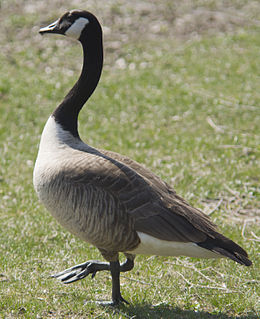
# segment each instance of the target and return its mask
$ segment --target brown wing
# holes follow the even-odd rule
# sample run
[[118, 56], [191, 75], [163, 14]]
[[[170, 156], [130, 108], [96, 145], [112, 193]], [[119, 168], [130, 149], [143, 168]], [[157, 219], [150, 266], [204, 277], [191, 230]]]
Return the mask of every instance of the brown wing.
[[170, 194], [174, 194], [177, 195], [174, 189], [172, 188], [165, 182], [155, 174], [148, 169], [143, 165], [131, 159], [126, 156], [119, 154], [115, 152], [104, 150], [100, 151], [107, 156], [126, 165], [127, 166], [132, 169], [147, 180], [148, 184], [149, 184], [153, 187], [155, 187], [166, 193]]
[[191, 206], [172, 189], [168, 184], [164, 182], [150, 171], [138, 163], [124, 156], [111, 152], [107, 152], [106, 154], [123, 163], [136, 172], [139, 177], [134, 176], [138, 181], [140, 177], [144, 179], [145, 187], [138, 188], [129, 193], [127, 192], [123, 195], [128, 214], [134, 218], [134, 226], [136, 231], [142, 232], [163, 240], [188, 242], [190, 241], [195, 242], [202, 247], [218, 253], [231, 259], [243, 265], [249, 266], [253, 263], [248, 259], [248, 255], [244, 249], [228, 238], [217, 232], [216, 227], [210, 220], [209, 217], [199, 210]]
[[82, 174], [78, 174], [77, 180], [79, 182], [94, 186], [113, 195], [121, 204], [125, 211], [133, 220], [134, 230], [146, 233], [160, 239], [171, 241], [194, 242], [199, 242], [203, 241], [215, 231], [215, 227], [208, 217], [198, 210], [190, 206], [180, 197], [176, 195], [175, 191], [158, 177], [142, 166], [128, 158], [112, 152], [93, 150], [93, 154], [88, 154], [82, 157]]

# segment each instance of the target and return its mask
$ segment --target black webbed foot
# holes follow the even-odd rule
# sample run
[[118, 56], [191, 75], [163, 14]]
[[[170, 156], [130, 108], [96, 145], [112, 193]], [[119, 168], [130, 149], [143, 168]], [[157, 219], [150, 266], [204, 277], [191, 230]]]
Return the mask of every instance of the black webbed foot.
[[129, 302], [126, 300], [120, 295], [120, 297], [114, 300], [110, 301], [97, 301], [97, 304], [103, 306], [117, 307], [118, 306], [123, 303], [125, 303], [129, 305]]
[[120, 290], [120, 272], [124, 272], [129, 271], [134, 267], [134, 259], [128, 258], [124, 263], [120, 264], [118, 260], [113, 262], [107, 263], [96, 261], [88, 261], [84, 263], [75, 266], [53, 275], [50, 277], [59, 279], [62, 283], [67, 284], [80, 280], [84, 278], [90, 274], [92, 274], [93, 279], [98, 271], [106, 270], [111, 272], [112, 280], [112, 302], [98, 302], [98, 304], [105, 306], [117, 306], [123, 303], [129, 304], [122, 296]]
[[92, 278], [94, 278], [96, 274], [96, 272], [106, 270], [110, 270], [110, 266], [109, 263], [100, 262], [96, 261], [87, 261], [87, 262], [74, 266], [56, 274], [55, 274], [50, 277], [59, 279], [62, 283], [67, 284], [80, 280], [84, 278], [90, 274], [92, 274]]

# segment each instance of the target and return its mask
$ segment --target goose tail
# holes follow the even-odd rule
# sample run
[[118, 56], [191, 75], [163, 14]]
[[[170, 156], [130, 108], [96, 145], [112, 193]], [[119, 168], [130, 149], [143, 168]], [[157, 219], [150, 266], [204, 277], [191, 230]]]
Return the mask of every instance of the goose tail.
[[248, 266], [252, 265], [252, 263], [248, 256], [247, 252], [241, 247], [237, 244], [231, 240], [220, 234], [217, 234], [217, 236], [213, 236], [216, 238], [212, 238], [208, 237], [206, 241], [198, 243], [196, 244], [199, 246], [217, 253], [229, 258], [238, 263], [242, 265]]

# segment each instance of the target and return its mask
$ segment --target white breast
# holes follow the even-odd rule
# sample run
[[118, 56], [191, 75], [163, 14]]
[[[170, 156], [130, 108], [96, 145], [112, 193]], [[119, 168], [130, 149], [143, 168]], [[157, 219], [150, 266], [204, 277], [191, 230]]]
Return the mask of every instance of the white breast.
[[33, 178], [34, 187], [40, 200], [44, 205], [61, 224], [71, 232], [85, 240], [86, 240], [84, 233], [80, 228], [84, 226], [86, 217], [78, 211], [74, 212], [72, 205], [72, 201], [70, 198], [75, 190], [64, 184], [57, 176], [65, 170], [70, 165], [77, 166], [77, 161], [81, 152], [91, 149], [87, 144], [76, 138], [67, 131], [63, 130], [61, 126], [55, 120], [51, 115], [44, 128], [41, 138], [38, 155], [36, 161], [34, 169]]
[[33, 181], [36, 192], [39, 193], [40, 189], [44, 182], [44, 177], [50, 176], [59, 170], [60, 165], [67, 157], [71, 149], [78, 149], [87, 148], [87, 145], [77, 139], [67, 131], [63, 130], [60, 124], [58, 124], [52, 116], [51, 116], [46, 123], [42, 134], [37, 157], [35, 164], [33, 175]]

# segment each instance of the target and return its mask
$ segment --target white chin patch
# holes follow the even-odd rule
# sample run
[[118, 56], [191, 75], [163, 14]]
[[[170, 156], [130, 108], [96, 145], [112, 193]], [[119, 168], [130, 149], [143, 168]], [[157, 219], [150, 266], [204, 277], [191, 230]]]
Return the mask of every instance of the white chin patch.
[[79, 39], [80, 36], [82, 31], [84, 28], [89, 22], [90, 21], [86, 18], [80, 17], [69, 27], [65, 33], [65, 35], [75, 39]]

